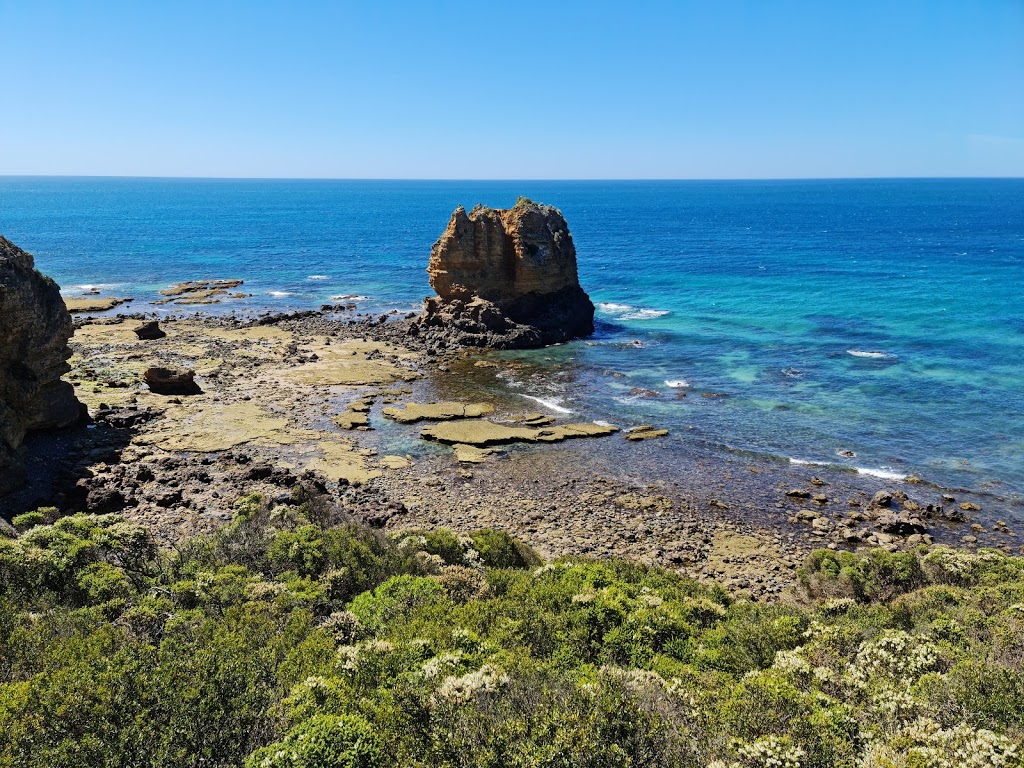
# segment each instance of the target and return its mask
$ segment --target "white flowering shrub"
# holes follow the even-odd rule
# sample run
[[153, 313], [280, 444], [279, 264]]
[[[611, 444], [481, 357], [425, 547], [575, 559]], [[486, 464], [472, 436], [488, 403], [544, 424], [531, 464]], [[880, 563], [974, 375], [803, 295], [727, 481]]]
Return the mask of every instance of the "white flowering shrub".
[[424, 677], [430, 679], [449, 674], [461, 665], [464, 659], [464, 654], [460, 651], [440, 654], [430, 659], [423, 664], [422, 671]]
[[361, 623], [355, 615], [348, 611], [338, 611], [332, 613], [321, 623], [321, 627], [331, 634], [338, 643], [350, 644], [356, 641], [364, 634], [365, 630]]
[[509, 675], [489, 664], [485, 664], [479, 669], [461, 676], [450, 676], [445, 678], [434, 694], [435, 703], [445, 702], [456, 703], [465, 703], [478, 694], [486, 692], [494, 692], [509, 682]]
[[801, 653], [801, 648], [797, 648], [792, 650], [781, 650], [776, 652], [775, 658], [772, 668], [783, 672], [789, 675], [800, 677], [810, 674], [812, 670], [810, 663], [805, 659]]
[[846, 597], [833, 597], [825, 600], [821, 605], [819, 610], [826, 616], [838, 616], [844, 614], [857, 605], [856, 599]]
[[338, 669], [350, 672], [358, 670], [363, 662], [369, 657], [386, 655], [394, 650], [394, 645], [390, 642], [378, 639], [371, 639], [355, 645], [347, 645], [339, 647], [336, 652], [336, 661]]
[[908, 684], [926, 672], [937, 669], [939, 659], [937, 647], [927, 638], [898, 630], [887, 630], [877, 638], [864, 642], [846, 676], [847, 681], [859, 688], [867, 688], [871, 682], [880, 679]]
[[944, 728], [933, 719], [922, 717], [907, 724], [884, 741], [870, 743], [861, 762], [861, 768], [1014, 768], [1021, 765], [1021, 747], [1010, 740], [987, 729], [975, 729], [963, 724], [950, 728]]
[[716, 761], [709, 764], [708, 768], [802, 768], [802, 761], [806, 754], [802, 749], [792, 744], [790, 739], [769, 734], [750, 743], [739, 741], [733, 742], [733, 749], [739, 760], [727, 763], [723, 761]]

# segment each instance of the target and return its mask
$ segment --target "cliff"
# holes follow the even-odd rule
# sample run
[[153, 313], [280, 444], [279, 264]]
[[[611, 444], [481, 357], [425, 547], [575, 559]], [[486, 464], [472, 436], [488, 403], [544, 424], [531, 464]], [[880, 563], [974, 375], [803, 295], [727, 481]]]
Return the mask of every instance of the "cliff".
[[61, 375], [69, 370], [67, 360], [70, 356], [68, 341], [73, 332], [71, 318], [66, 309], [57, 284], [34, 269], [33, 257], [0, 235], [0, 493], [10, 490], [17, 483], [16, 451], [28, 431], [67, 426], [78, 420], [81, 410], [71, 385], [60, 380]]
[[579, 284], [575, 248], [566, 221], [558, 209], [520, 198], [514, 207], [502, 210], [478, 206], [467, 212], [461, 205], [452, 215], [445, 231], [433, 246], [427, 272], [438, 297], [428, 299], [413, 332], [423, 332], [443, 346], [447, 344], [512, 348], [540, 346], [592, 334], [594, 306]]

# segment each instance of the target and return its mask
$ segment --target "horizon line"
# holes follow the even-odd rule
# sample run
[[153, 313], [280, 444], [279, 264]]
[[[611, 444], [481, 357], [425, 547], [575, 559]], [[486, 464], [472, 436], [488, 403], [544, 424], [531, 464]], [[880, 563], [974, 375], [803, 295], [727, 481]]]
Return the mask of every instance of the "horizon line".
[[380, 182], [509, 182], [532, 183], [557, 182], [590, 182], [597, 183], [620, 182], [748, 182], [763, 181], [767, 182], [852, 181], [927, 181], [960, 180], [994, 181], [1001, 180], [1024, 180], [1024, 176], [852, 176], [760, 177], [592, 177], [583, 178], [559, 177], [534, 178], [522, 177], [378, 177], [286, 176], [215, 176], [163, 175], [86, 174], [0, 174], [0, 179], [84, 179], [131, 180], [229, 181], [297, 181]]

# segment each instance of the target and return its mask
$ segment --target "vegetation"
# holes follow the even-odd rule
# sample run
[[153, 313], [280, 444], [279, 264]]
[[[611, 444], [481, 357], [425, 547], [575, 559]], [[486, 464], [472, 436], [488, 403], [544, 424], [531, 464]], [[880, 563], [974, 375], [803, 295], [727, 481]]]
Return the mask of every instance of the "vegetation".
[[461, 537], [446, 531], [410, 532], [393, 539], [341, 519], [327, 506], [302, 498], [272, 508], [256, 496], [239, 500], [232, 525], [169, 556], [158, 553], [146, 531], [111, 515], [55, 518], [52, 509], [17, 519], [18, 539], [0, 539], [0, 766], [245, 766], [249, 768], [324, 768], [393, 766], [652, 766], [913, 768], [1024, 765], [1024, 559], [984, 550], [976, 554], [940, 548], [905, 554], [815, 552], [802, 571], [803, 601], [771, 605], [734, 601], [724, 592], [666, 571], [621, 561], [562, 561], [543, 565], [527, 547], [496, 530]]

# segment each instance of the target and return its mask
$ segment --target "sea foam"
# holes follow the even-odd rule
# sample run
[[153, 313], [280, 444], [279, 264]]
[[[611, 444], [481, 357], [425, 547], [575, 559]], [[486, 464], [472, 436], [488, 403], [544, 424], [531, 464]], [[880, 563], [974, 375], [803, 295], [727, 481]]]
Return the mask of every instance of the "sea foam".
[[522, 397], [529, 399], [554, 411], [565, 414], [571, 414], [575, 412], [570, 409], [566, 408], [560, 404], [560, 400], [553, 398], [543, 398], [531, 395], [521, 394]]
[[896, 357], [893, 354], [881, 351], [868, 351], [852, 349], [847, 351], [847, 354], [860, 358], [883, 359], [891, 359]]
[[809, 460], [805, 460], [793, 457], [787, 457], [791, 464], [811, 466], [830, 466], [832, 462]]
[[604, 313], [625, 321], [636, 320], [648, 320], [672, 314], [667, 310], [656, 309], [650, 308], [640, 308], [630, 305], [607, 302], [602, 302], [598, 306]]
[[887, 480], [902, 481], [906, 479], [906, 474], [896, 472], [890, 469], [883, 468], [853, 467], [857, 473]]

